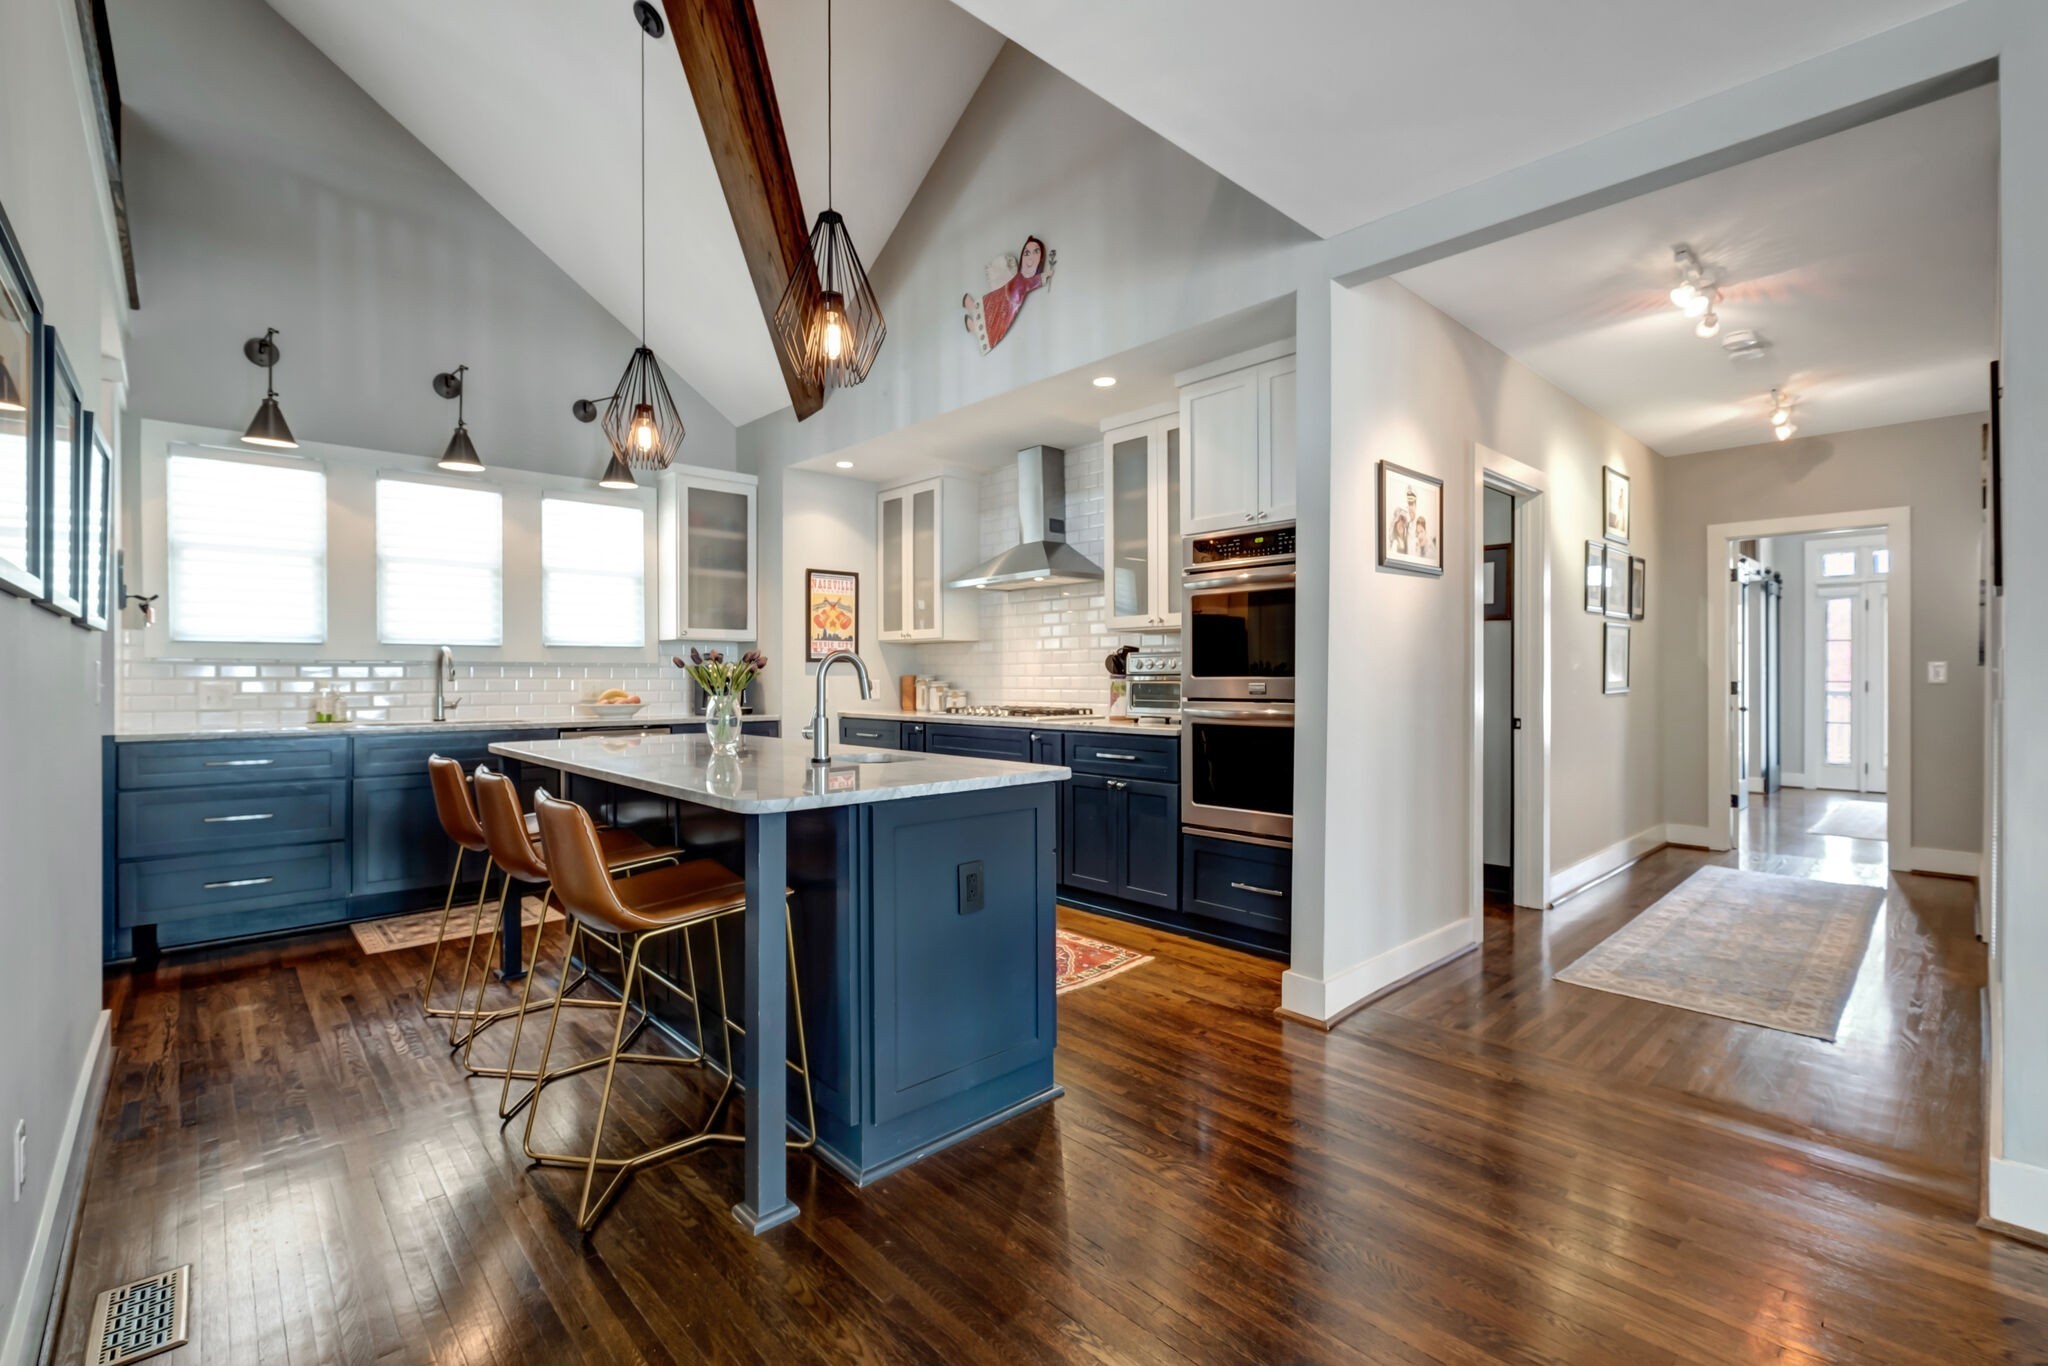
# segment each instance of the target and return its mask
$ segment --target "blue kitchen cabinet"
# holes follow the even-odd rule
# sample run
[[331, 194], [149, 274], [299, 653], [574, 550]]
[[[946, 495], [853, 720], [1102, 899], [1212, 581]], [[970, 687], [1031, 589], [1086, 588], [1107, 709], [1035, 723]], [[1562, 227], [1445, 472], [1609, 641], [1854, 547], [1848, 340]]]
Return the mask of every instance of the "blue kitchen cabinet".
[[1106, 896], [1117, 896], [1121, 883], [1117, 867], [1116, 813], [1117, 799], [1110, 779], [1094, 775], [1077, 775], [1065, 784], [1060, 844], [1060, 885]]
[[1185, 837], [1182, 874], [1188, 914], [1246, 929], [1266, 938], [1275, 946], [1284, 948], [1291, 921], [1291, 847], [1272, 843], [1190, 834]]
[[838, 745], [850, 749], [902, 749], [902, 722], [863, 716], [843, 716], [839, 718]]
[[[546, 732], [508, 731], [459, 731], [354, 737], [349, 893], [356, 898], [445, 889], [456, 853], [440, 825], [426, 768], [430, 756], [453, 758], [468, 772], [483, 764], [518, 778], [517, 767], [490, 755], [490, 744], [517, 739], [551, 738]], [[363, 905], [362, 914], [378, 914], [392, 908], [386, 902]]]
[[1171, 911], [1178, 909], [1179, 861], [1178, 789], [1176, 785], [1078, 772], [1068, 783], [1061, 842], [1061, 884], [1100, 896]]

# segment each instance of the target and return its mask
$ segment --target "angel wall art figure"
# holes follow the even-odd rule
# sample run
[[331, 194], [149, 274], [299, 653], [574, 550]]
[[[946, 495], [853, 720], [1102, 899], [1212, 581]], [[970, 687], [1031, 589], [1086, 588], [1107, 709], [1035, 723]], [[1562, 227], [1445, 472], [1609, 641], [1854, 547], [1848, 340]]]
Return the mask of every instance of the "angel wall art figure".
[[987, 270], [987, 292], [979, 297], [970, 292], [962, 296], [965, 329], [977, 339], [984, 355], [1004, 339], [1028, 295], [1049, 283], [1057, 257], [1036, 235], [1026, 237], [1018, 256], [1001, 255], [989, 263]]

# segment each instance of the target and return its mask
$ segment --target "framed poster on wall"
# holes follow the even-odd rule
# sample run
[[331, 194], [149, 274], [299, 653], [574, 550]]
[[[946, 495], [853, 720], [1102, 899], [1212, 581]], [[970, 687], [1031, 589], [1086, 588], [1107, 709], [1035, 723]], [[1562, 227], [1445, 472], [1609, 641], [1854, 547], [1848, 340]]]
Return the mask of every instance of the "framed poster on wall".
[[856, 650], [858, 640], [858, 575], [851, 572], [808, 569], [805, 576], [805, 597], [807, 660], [815, 662], [841, 650]]
[[4, 213], [0, 211], [0, 589], [34, 599], [44, 592], [42, 568], [46, 550], [45, 500], [40, 355], [42, 325], [40, 297]]
[[80, 502], [79, 494], [84, 468], [86, 412], [79, 384], [54, 328], [46, 324], [43, 331], [42, 365], [46, 403], [44, 418], [43, 516], [47, 530], [42, 568], [43, 590], [37, 602], [48, 610], [74, 618], [83, 615]]

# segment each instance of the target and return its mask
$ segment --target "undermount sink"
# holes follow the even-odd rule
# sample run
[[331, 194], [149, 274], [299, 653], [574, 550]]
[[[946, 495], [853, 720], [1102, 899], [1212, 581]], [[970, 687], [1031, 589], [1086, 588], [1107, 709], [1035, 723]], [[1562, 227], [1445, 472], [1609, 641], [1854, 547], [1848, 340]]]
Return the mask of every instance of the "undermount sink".
[[921, 754], [897, 751], [868, 751], [866, 752], [840, 752], [832, 754], [831, 763], [872, 764], [903, 762], [924, 758]]

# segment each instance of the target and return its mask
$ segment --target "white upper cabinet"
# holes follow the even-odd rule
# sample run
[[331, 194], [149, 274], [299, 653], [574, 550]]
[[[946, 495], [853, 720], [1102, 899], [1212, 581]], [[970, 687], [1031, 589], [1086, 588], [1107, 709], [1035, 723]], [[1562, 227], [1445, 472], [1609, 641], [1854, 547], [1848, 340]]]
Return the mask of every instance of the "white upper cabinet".
[[756, 640], [757, 480], [750, 475], [678, 466], [664, 472], [658, 481], [657, 528], [660, 632], [663, 639], [726, 641]]
[[1106, 597], [1112, 628], [1137, 631], [1178, 629], [1181, 624], [1182, 589], [1177, 553], [1182, 517], [1180, 430], [1176, 416], [1166, 415], [1105, 429], [1103, 438], [1107, 491], [1105, 514]]
[[1296, 457], [1295, 358], [1290, 352], [1273, 356], [1271, 348], [1195, 371], [1180, 388], [1180, 437], [1183, 461], [1180, 506], [1184, 533], [1208, 532], [1260, 522], [1292, 519], [1296, 511]]
[[947, 475], [883, 490], [878, 496], [878, 641], [962, 641], [979, 639], [979, 596], [977, 590], [946, 588], [948, 579], [967, 573], [978, 561], [979, 539], [978, 488], [972, 479]]

